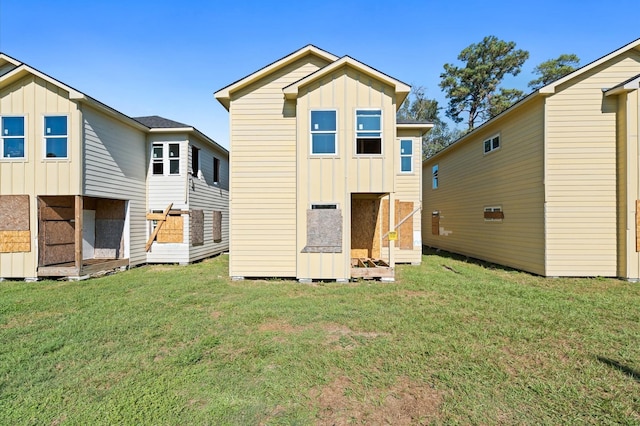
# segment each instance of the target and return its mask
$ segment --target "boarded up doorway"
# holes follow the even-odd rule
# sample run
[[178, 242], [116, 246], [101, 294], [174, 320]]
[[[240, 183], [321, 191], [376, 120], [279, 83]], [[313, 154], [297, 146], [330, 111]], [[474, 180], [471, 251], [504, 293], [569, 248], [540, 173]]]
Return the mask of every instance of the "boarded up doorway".
[[381, 240], [379, 215], [380, 213], [381, 194], [352, 194], [351, 211], [351, 258], [381, 258], [380, 244]]

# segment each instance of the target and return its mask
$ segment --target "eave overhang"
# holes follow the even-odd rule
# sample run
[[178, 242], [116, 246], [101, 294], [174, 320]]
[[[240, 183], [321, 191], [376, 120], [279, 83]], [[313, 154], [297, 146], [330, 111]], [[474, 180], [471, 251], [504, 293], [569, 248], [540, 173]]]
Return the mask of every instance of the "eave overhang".
[[635, 76], [628, 80], [618, 85], [608, 89], [602, 89], [605, 96], [612, 96], [617, 95], [639, 89], [640, 87], [640, 74]]

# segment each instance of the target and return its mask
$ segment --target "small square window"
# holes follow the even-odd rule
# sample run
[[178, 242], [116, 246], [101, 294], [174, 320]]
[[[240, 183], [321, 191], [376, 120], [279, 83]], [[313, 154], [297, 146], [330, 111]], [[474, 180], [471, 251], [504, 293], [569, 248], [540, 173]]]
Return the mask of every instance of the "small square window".
[[483, 145], [484, 149], [484, 153], [487, 154], [491, 152], [500, 148], [500, 135], [496, 135], [484, 141]]

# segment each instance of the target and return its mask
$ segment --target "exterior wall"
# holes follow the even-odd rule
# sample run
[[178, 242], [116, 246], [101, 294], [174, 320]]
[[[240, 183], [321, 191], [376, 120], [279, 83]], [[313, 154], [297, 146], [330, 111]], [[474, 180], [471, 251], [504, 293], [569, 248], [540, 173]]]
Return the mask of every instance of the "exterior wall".
[[[189, 210], [204, 210], [204, 244], [199, 246], [190, 245], [189, 254], [189, 261], [193, 262], [229, 250], [229, 206], [228, 173], [229, 169], [228, 158], [228, 153], [219, 149], [214, 150], [210, 145], [194, 138], [189, 138], [189, 144], [199, 148], [199, 164], [203, 179], [193, 178], [189, 187], [188, 198]], [[213, 240], [213, 210], [222, 212], [222, 239], [219, 243]], [[213, 160], [214, 156], [220, 160], [220, 183], [214, 183]], [[188, 155], [191, 156], [191, 148]]]
[[[398, 133], [394, 148], [396, 157], [395, 172], [395, 195], [397, 200], [408, 202], [413, 202], [414, 210], [420, 208], [413, 216], [410, 220], [413, 226], [413, 250], [400, 249], [396, 243], [395, 254], [395, 263], [407, 263], [420, 264], [422, 257], [422, 240], [421, 242], [422, 216], [422, 138], [419, 131], [404, 131]], [[412, 140], [413, 164], [413, 170], [410, 174], [401, 172], [400, 161], [400, 140]], [[396, 217], [396, 222], [404, 219]], [[384, 258], [386, 249], [382, 251]]]
[[[148, 136], [146, 149], [147, 155], [147, 211], [157, 210], [162, 211], [171, 203], [173, 203], [172, 209], [189, 210], [188, 195], [188, 189], [190, 173], [190, 148], [188, 142], [188, 136], [184, 134], [163, 134], [152, 134]], [[147, 263], [189, 263], [189, 217], [186, 213], [183, 217], [183, 243], [160, 243], [154, 241], [147, 255]], [[180, 175], [153, 175], [151, 155], [152, 145], [156, 142], [180, 143]], [[151, 222], [145, 218], [146, 234], [148, 239], [151, 234]]]
[[[476, 131], [473, 135], [451, 147], [446, 151], [427, 160], [423, 166], [423, 207], [422, 240], [425, 245], [544, 275], [544, 216], [543, 153], [544, 109], [542, 100], [533, 100], [512, 113], [505, 119], [499, 119]], [[484, 207], [501, 206], [504, 213], [503, 221], [484, 221]], [[496, 134], [500, 134], [501, 148], [484, 155], [483, 142]], [[435, 211], [440, 212], [439, 235], [432, 235], [431, 214]], [[432, 190], [432, 167], [436, 163], [439, 168], [439, 187]]]
[[[26, 160], [0, 160], [0, 195], [30, 195], [30, 215], [31, 251], [24, 253], [0, 253], [0, 277], [37, 277], [37, 271], [37, 196], [48, 195], [79, 195], [81, 191], [81, 172], [82, 168], [81, 143], [81, 116], [76, 104], [70, 100], [67, 92], [35, 76], [29, 76], [0, 89], [0, 115], [25, 115], [25, 150]], [[68, 159], [45, 159], [44, 154], [44, 121], [43, 116], [48, 114], [67, 114], [69, 118], [68, 125]]]
[[546, 158], [545, 171], [546, 193], [546, 273], [550, 276], [616, 276], [618, 272], [617, 240], [616, 155], [616, 120], [617, 100], [613, 97], [604, 97], [601, 89], [612, 87], [640, 73], [640, 54], [634, 50], [620, 55], [572, 80], [546, 100]]
[[85, 144], [83, 152], [84, 158], [84, 183], [83, 195], [125, 200], [129, 201], [128, 206], [129, 239], [125, 243], [125, 253], [132, 266], [146, 262], [145, 244], [147, 236], [146, 219], [146, 177], [145, 173], [146, 159], [146, 138], [143, 132], [126, 125], [90, 107], [82, 106]]
[[[386, 193], [394, 191], [395, 131], [395, 110], [393, 89], [346, 67], [329, 78], [311, 85], [297, 100], [297, 138], [298, 142], [297, 197], [297, 278], [338, 279], [349, 279], [351, 274], [350, 250], [351, 232], [351, 193]], [[312, 203], [336, 203], [342, 212], [342, 237], [343, 245], [341, 253], [301, 253], [307, 243], [307, 211]], [[310, 113], [311, 109], [337, 109], [337, 155], [318, 156], [310, 154]], [[356, 108], [380, 108], [382, 112], [382, 155], [356, 155], [355, 112]]]
[[231, 100], [230, 115], [230, 160], [231, 164], [230, 187], [230, 276], [267, 276], [296, 277], [296, 116], [295, 103], [284, 100], [281, 89], [328, 64], [325, 60], [309, 55], [234, 93]]

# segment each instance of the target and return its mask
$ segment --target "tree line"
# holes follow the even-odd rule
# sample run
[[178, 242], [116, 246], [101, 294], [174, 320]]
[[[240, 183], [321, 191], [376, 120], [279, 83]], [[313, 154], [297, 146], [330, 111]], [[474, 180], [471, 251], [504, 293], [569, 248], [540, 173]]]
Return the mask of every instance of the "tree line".
[[[423, 158], [430, 157], [476, 127], [477, 123], [483, 122], [496, 116], [524, 97], [525, 93], [519, 89], [500, 87], [505, 75], [519, 75], [522, 66], [529, 57], [529, 51], [517, 49], [515, 42], [506, 42], [494, 36], [487, 36], [481, 42], [472, 44], [461, 51], [457, 58], [460, 64], [444, 63], [444, 71], [440, 75], [441, 80], [439, 85], [449, 102], [444, 114], [455, 123], [461, 123], [466, 119], [466, 129], [451, 128], [439, 115], [441, 108], [436, 100], [427, 97], [425, 87], [419, 86], [414, 88], [398, 110], [397, 119], [405, 121], [432, 121], [435, 127], [423, 138]], [[532, 72], [538, 77], [528, 83], [530, 90], [536, 90], [570, 73], [579, 67], [580, 59], [574, 54], [563, 54], [556, 58], [545, 61], [535, 67]]]

